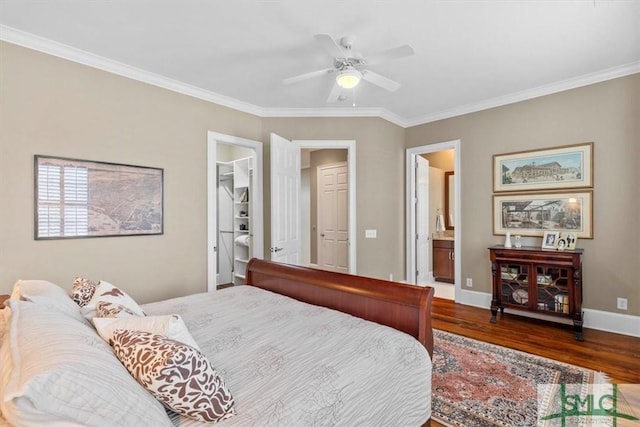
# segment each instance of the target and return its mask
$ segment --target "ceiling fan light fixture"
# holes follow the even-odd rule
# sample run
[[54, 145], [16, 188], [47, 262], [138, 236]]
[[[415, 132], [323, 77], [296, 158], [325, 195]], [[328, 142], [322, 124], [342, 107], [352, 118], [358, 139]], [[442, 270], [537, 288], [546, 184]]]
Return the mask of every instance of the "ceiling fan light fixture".
[[362, 78], [362, 74], [356, 69], [350, 68], [351, 69], [346, 69], [342, 71], [337, 75], [336, 79], [336, 83], [341, 87], [345, 89], [351, 89], [357, 86]]

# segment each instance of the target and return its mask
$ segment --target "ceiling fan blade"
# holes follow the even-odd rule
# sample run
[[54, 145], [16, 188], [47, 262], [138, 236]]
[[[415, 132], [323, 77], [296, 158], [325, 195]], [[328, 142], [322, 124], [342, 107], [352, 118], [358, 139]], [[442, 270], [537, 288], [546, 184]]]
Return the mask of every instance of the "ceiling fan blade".
[[317, 41], [322, 44], [326, 51], [334, 58], [346, 58], [347, 55], [339, 44], [328, 34], [318, 34], [314, 36]]
[[373, 84], [383, 88], [391, 92], [395, 91], [400, 88], [400, 84], [388, 78], [376, 73], [369, 70], [362, 70], [362, 78], [367, 81]]
[[414, 55], [414, 50], [408, 45], [404, 45], [394, 48], [390, 49], [368, 56], [363, 59], [363, 64], [370, 65], [377, 64], [392, 60], [397, 59], [408, 56]]
[[338, 101], [340, 96], [342, 92], [342, 88], [336, 83], [334, 83], [334, 85], [327, 99], [327, 103], [333, 103]]
[[328, 68], [319, 70], [299, 75], [284, 79], [282, 83], [286, 85], [299, 82], [308, 79], [326, 74], [333, 72], [336, 69], [332, 68]]

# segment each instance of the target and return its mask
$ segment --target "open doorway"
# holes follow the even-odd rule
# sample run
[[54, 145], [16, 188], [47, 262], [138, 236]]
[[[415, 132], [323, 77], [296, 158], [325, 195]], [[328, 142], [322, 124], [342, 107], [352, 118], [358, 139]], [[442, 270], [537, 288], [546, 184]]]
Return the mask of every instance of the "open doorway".
[[[356, 173], [355, 140], [288, 140], [275, 134], [271, 134], [271, 244], [270, 251], [272, 260], [300, 265], [314, 265], [320, 268], [320, 261], [311, 262], [311, 251], [316, 245], [310, 243], [312, 239], [325, 238], [330, 241], [333, 236], [318, 236], [322, 233], [317, 223], [314, 231], [311, 230], [310, 188], [305, 195], [302, 185], [302, 149], [308, 149], [328, 153], [332, 150], [345, 150], [347, 155], [347, 171], [343, 174], [339, 172], [333, 175], [345, 181], [347, 186], [336, 191], [339, 195], [333, 200], [342, 200], [346, 205], [347, 218], [345, 223], [346, 237], [336, 239], [342, 243], [336, 243], [345, 256], [344, 270], [352, 274], [356, 274], [356, 190], [355, 179]], [[302, 202], [305, 198], [309, 200], [304, 205], [310, 207], [304, 215]], [[303, 248], [309, 248], [305, 256]], [[307, 180], [311, 182], [311, 174]], [[303, 244], [303, 239], [309, 242]], [[303, 224], [308, 219], [308, 224]]]
[[207, 220], [208, 224], [207, 279], [207, 287], [210, 292], [220, 288], [244, 283], [246, 267], [250, 258], [254, 257], [263, 258], [263, 199], [262, 168], [262, 143], [208, 131], [207, 154], [208, 171], [207, 178], [208, 206]]
[[454, 299], [459, 295], [460, 285], [460, 209], [455, 207], [460, 207], [460, 157], [459, 140], [411, 148], [407, 150], [407, 222], [406, 226], [407, 256], [407, 281], [414, 284], [434, 286], [438, 298]]

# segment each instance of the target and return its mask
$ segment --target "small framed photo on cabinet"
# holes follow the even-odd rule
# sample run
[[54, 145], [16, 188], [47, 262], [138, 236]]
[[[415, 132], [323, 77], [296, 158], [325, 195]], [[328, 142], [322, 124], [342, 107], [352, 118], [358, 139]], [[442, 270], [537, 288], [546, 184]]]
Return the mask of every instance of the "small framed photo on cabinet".
[[561, 251], [567, 249], [567, 243], [566, 239], [562, 238], [563, 237], [558, 237], [556, 240], [556, 244], [555, 246], [557, 250]]
[[545, 231], [543, 236], [542, 245], [542, 249], [556, 249], [556, 241], [558, 240], [560, 233], [559, 231]]
[[[577, 241], [577, 237], [576, 233], [570, 232], [561, 232], [557, 243], [557, 249], [575, 250]], [[561, 249], [560, 247], [560, 241], [564, 241], [564, 245]]]

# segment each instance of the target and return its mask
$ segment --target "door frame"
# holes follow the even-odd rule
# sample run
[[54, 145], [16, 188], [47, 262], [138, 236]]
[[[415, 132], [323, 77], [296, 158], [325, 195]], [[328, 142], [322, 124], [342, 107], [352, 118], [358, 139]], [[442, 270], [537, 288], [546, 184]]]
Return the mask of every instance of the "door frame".
[[454, 256], [455, 278], [455, 299], [459, 300], [461, 293], [461, 237], [462, 233], [461, 226], [461, 190], [460, 186], [461, 180], [461, 163], [460, 140], [452, 140], [443, 142], [410, 148], [406, 149], [406, 193], [405, 197], [406, 205], [406, 234], [405, 238], [406, 244], [406, 280], [410, 283], [416, 283], [416, 268], [415, 264], [416, 248], [415, 236], [416, 232], [415, 221], [415, 208], [414, 197], [415, 191], [416, 157], [422, 154], [454, 149], [454, 175], [455, 203], [456, 209], [454, 215]]
[[263, 258], [264, 253], [263, 218], [263, 146], [262, 142], [214, 132], [208, 130], [207, 135], [207, 288], [208, 292], [216, 291], [217, 251], [217, 180], [217, 142], [253, 149], [255, 156], [255, 161], [253, 167], [252, 186], [253, 190], [251, 202], [253, 208], [251, 214], [253, 222], [261, 226], [254, 227], [252, 241], [253, 245], [252, 256], [258, 258]]
[[357, 270], [357, 252], [356, 209], [356, 140], [292, 140], [292, 142], [297, 144], [302, 149], [347, 149], [348, 182], [349, 192], [348, 197], [349, 201], [348, 224], [349, 253], [348, 258], [350, 274], [356, 274]]

